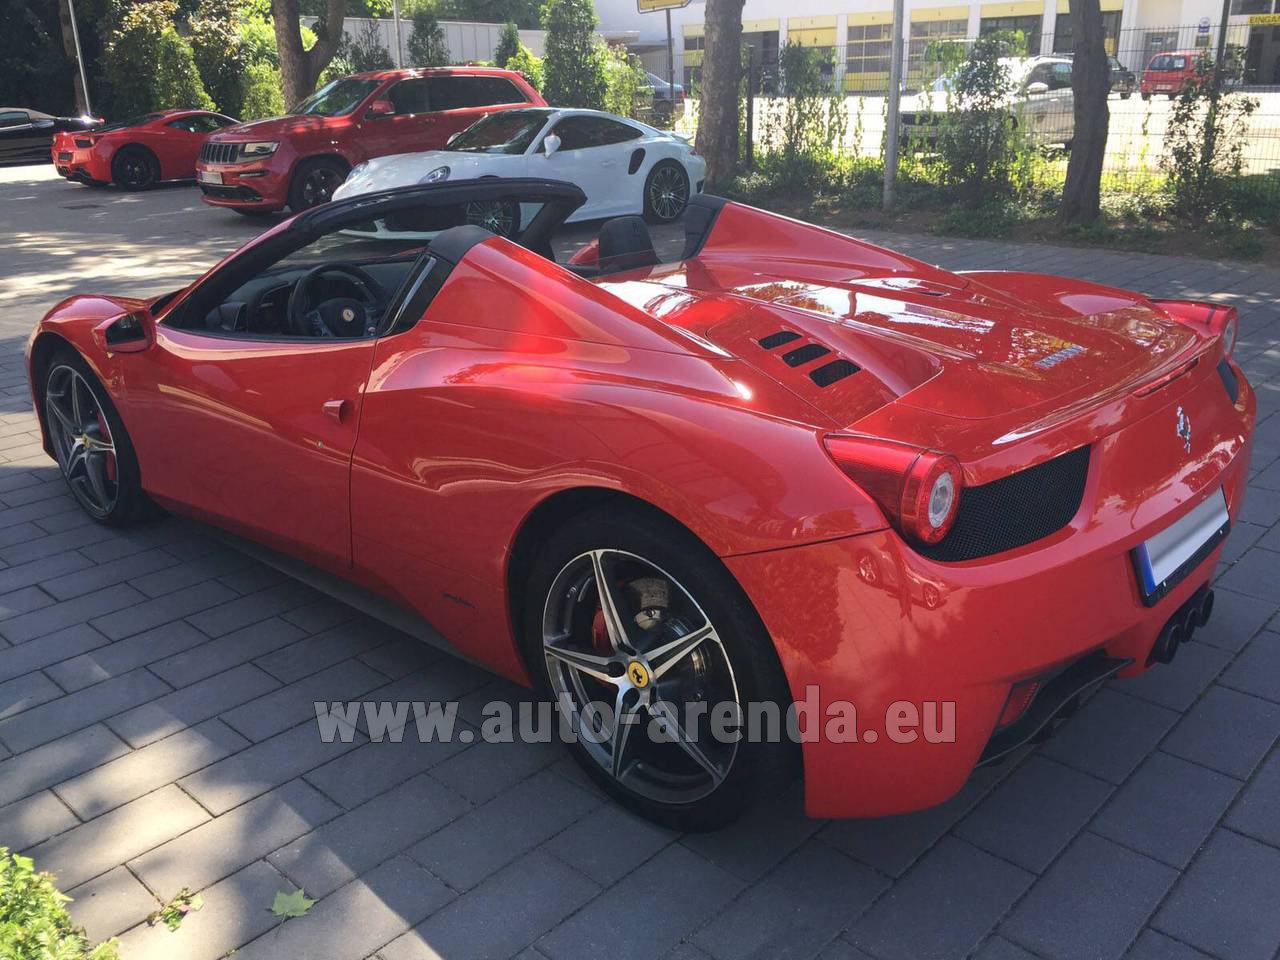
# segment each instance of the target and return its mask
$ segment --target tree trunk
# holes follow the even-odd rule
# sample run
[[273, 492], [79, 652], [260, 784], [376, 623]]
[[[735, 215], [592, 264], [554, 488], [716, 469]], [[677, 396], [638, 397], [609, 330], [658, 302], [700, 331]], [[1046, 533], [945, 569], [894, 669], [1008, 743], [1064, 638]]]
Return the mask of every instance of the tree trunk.
[[59, 17], [64, 50], [68, 60], [73, 67], [72, 71], [77, 116], [88, 114], [87, 97], [82, 84], [77, 52], [72, 24], [69, 0], [58, 0]]
[[707, 180], [711, 185], [723, 183], [733, 176], [738, 163], [739, 145], [739, 83], [741, 76], [741, 44], [743, 0], [707, 0], [705, 14], [705, 43], [696, 145], [699, 152], [707, 161]]
[[1110, 69], [1104, 44], [1104, 31], [1099, 0], [1070, 0], [1069, 9], [1075, 47], [1072, 80], [1074, 107], [1074, 130], [1061, 210], [1062, 221], [1069, 223], [1090, 223], [1098, 217], [1100, 208], [1100, 183], [1104, 161], [1109, 122], [1108, 96], [1110, 81]]
[[345, 0], [327, 0], [325, 14], [314, 26], [317, 42], [310, 50], [303, 50], [298, 0], [271, 0], [271, 9], [280, 63], [284, 100], [290, 109], [314, 91], [318, 78], [335, 54], [341, 37], [345, 10]]

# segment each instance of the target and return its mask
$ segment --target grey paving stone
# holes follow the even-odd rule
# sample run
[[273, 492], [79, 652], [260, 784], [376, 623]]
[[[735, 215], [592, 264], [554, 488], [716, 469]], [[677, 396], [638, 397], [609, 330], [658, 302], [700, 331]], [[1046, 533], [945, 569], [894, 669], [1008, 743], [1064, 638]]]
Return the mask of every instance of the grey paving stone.
[[925, 855], [903, 878], [854, 924], [845, 937], [869, 953], [890, 960], [950, 960], [972, 952], [1034, 880], [1034, 875], [960, 840], [947, 836]]
[[262, 740], [315, 716], [314, 702], [319, 701], [355, 701], [368, 691], [386, 682], [383, 676], [371, 667], [353, 659], [342, 662], [296, 682], [276, 689], [265, 695], [224, 713], [221, 719], [250, 739], [256, 741]]
[[593, 809], [544, 844], [543, 848], [601, 885], [608, 886], [623, 878], [676, 839], [677, 834], [634, 815], [612, 802], [599, 802]]
[[350, 809], [424, 771], [467, 747], [459, 739], [422, 741], [410, 729], [398, 742], [388, 739], [378, 742], [369, 742], [305, 774], [305, 778], [327, 796]]
[[161, 549], [157, 548], [127, 557], [113, 563], [99, 565], [88, 570], [80, 570], [40, 582], [41, 588], [57, 600], [66, 600], [110, 586], [131, 580], [135, 577], [172, 566], [178, 562], [175, 557]]
[[130, 706], [168, 693], [170, 688], [162, 681], [144, 669], [139, 669], [108, 680], [89, 688], [34, 707], [6, 720], [0, 721], [0, 739], [16, 754], [47, 742], [125, 710]]
[[[1236, 524], [1231, 531], [1220, 558], [1220, 565], [1230, 565], [1257, 543], [1269, 528], [1265, 526], [1240, 522]], [[1276, 476], [1280, 476], [1279, 470]]]
[[466, 749], [448, 758], [432, 768], [432, 775], [474, 803], [483, 803], [536, 772], [554, 763], [562, 754], [563, 747], [557, 743], [525, 743], [517, 741], [502, 743], [479, 740]]
[[1179, 723], [1164, 745], [1166, 751], [1240, 779], [1247, 779], [1280, 735], [1280, 705], [1215, 685]]
[[[71, 549], [80, 548], [112, 539], [117, 535], [109, 528], [96, 524], [90, 526], [78, 527], [60, 534], [52, 534], [0, 549], [0, 559], [10, 566], [46, 557]], [[8, 494], [4, 499], [9, 499], [14, 495]]]
[[210, 581], [137, 603], [127, 610], [123, 610], [90, 620], [91, 624], [112, 639], [117, 640], [195, 613], [234, 598], [236, 593], [215, 581]]
[[309, 674], [374, 648], [402, 635], [392, 628], [371, 619], [362, 617], [327, 629], [260, 658], [257, 665], [284, 682], [293, 682]]
[[426, 774], [420, 775], [317, 828], [270, 855], [268, 859], [277, 869], [315, 896], [325, 896], [371, 867], [407, 849], [421, 839], [468, 811], [469, 806], [464, 799]]
[[1280, 702], [1280, 633], [1263, 630], [1253, 639], [1219, 681], [1223, 685], [1274, 702]]
[[452, 899], [452, 892], [406, 857], [399, 857], [381, 865], [323, 900], [303, 922], [285, 924], [277, 932], [260, 937], [238, 954], [241, 960], [346, 960], [362, 957], [437, 911]]
[[308, 633], [317, 633], [334, 626], [357, 618], [361, 615], [346, 604], [334, 599], [322, 596], [312, 602], [281, 614], [282, 618], [298, 626]]
[[64, 889], [76, 886], [103, 873], [128, 860], [179, 835], [208, 820], [208, 813], [175, 786], [169, 785], [44, 842], [31, 849], [30, 854], [39, 868], [55, 873]]
[[7, 680], [33, 671], [108, 643], [107, 638], [85, 623], [80, 623], [41, 638], [38, 644], [28, 643], [0, 649], [0, 680]]
[[1275, 604], [1223, 588], [1215, 588], [1215, 607], [1210, 621], [1195, 633], [1195, 643], [1205, 642], [1231, 652], [1239, 652], [1275, 613]]
[[278, 682], [250, 664], [242, 664], [165, 695], [110, 719], [109, 726], [134, 747], [140, 747], [210, 718], [247, 700], [258, 696], [278, 686]]
[[1206, 954], [1156, 931], [1148, 928], [1140, 936], [1127, 956], [1127, 960], [1212, 960]]
[[1023, 948], [999, 936], [995, 936], [987, 940], [975, 955], [975, 960], [1040, 960], [1035, 955]]
[[175, 621], [98, 648], [93, 651], [50, 666], [45, 671], [64, 689], [73, 692], [206, 642], [207, 638], [193, 627], [181, 621]]
[[164, 546], [183, 535], [183, 528], [170, 520], [126, 531], [118, 531], [109, 539], [80, 548], [82, 552], [96, 563], [110, 563], [156, 546]]
[[1218, 830], [1163, 905], [1152, 925], [1161, 931], [1213, 955], [1238, 960], [1270, 960], [1280, 948], [1280, 850], [1225, 830]]
[[[248, 561], [244, 556], [227, 548], [218, 548], [206, 554], [179, 562], [175, 559], [175, 563], [163, 569], [130, 578], [131, 586], [150, 597], [158, 597], [215, 578], [232, 571]], [[174, 545], [166, 545], [165, 552], [173, 555]]]
[[447, 655], [433, 647], [414, 638], [406, 636], [401, 636], [389, 642], [361, 653], [358, 658], [378, 670], [392, 680], [396, 680], [426, 669], [435, 664]]
[[[433, 960], [437, 957], [447, 957], [451, 960], [482, 960], [489, 957], [511, 957], [595, 895], [595, 885], [545, 853], [534, 851], [452, 902], [413, 929], [381, 949], [378, 954], [385, 960]], [[505, 910], [503, 904], [520, 903], [524, 908], [518, 911]], [[540, 947], [541, 953], [558, 959], [558, 954]]]
[[15, 716], [26, 710], [62, 696], [64, 692], [44, 674], [35, 672], [0, 683], [0, 720]]
[[826, 822], [809, 818], [804, 814], [802, 791], [797, 787], [755, 805], [738, 821], [721, 830], [688, 835], [680, 842], [712, 863], [746, 881], [756, 881], [823, 827]]
[[221, 814], [346, 752], [363, 742], [363, 738], [357, 733], [349, 744], [336, 738], [329, 744], [322, 740], [314, 719], [252, 746], [179, 781], [182, 787], [216, 815]]
[[128, 752], [130, 747], [102, 725], [95, 725], [0, 762], [0, 805], [8, 804]]
[[1042, 956], [1059, 960], [1105, 960], [1122, 957], [1177, 876], [1175, 870], [1093, 834], [1085, 833], [1076, 841], [1022, 901], [1001, 928], [1001, 934]]
[[205, 679], [293, 642], [303, 635], [299, 629], [278, 619], [272, 618], [250, 626], [153, 664], [151, 670], [174, 686], [181, 687]]
[[1180, 712], [1189, 709], [1231, 660], [1231, 654], [1220, 648], [1204, 643], [1193, 642], [1182, 644], [1172, 664], [1155, 666], [1136, 678], [1114, 681], [1112, 685], [1117, 692], [1138, 697]]
[[[481, 806], [462, 815], [408, 849], [408, 854], [456, 890], [466, 891], [511, 862], [558, 833], [601, 802], [550, 771], [542, 771]], [[610, 848], [616, 848], [618, 839], [610, 837]]]
[[759, 883], [752, 887], [694, 935], [694, 942], [719, 960], [750, 960], [754, 958], [808, 958], [838, 935], [854, 918], [861, 914], [890, 883], [889, 879], [824, 844], [808, 841]]
[[[221, 573], [218, 577], [219, 581], [242, 594], [255, 593], [284, 582], [289, 582], [289, 578], [279, 571], [262, 563], [244, 558], [232, 570]], [[321, 595], [313, 592], [313, 600], [318, 600]]]
[[1085, 704], [1077, 714], [1061, 726], [1053, 738], [1040, 748], [1044, 755], [1113, 783], [1123, 782], [1160, 741], [1178, 719], [1178, 714], [1140, 699], [1117, 693], [1108, 688], [1100, 691]]
[[1228, 827], [1280, 848], [1280, 752], [1275, 752], [1270, 756], [1243, 791], [1238, 801], [1229, 813], [1225, 822]]
[[1236, 780], [1198, 765], [1158, 751], [1119, 790], [1091, 826], [1095, 832], [1179, 869], [1184, 868], [1216, 825], [1242, 785]]
[[956, 835], [992, 853], [1036, 873], [1043, 872], [1107, 799], [1114, 787], [1104, 781], [1041, 757], [1032, 756], [975, 807], [973, 811], [954, 828]]
[[141, 594], [126, 585], [116, 585], [65, 601], [59, 602], [39, 610], [0, 623], [0, 633], [16, 646], [69, 627], [86, 626], [83, 622], [102, 615], [131, 608], [144, 599]]
[[62, 783], [54, 788], [59, 797], [83, 820], [89, 820], [246, 747], [249, 742], [218, 719], [212, 719], [197, 726], [181, 731]]
[[[681, 845], [672, 844], [558, 926], [538, 942], [539, 949], [555, 960], [598, 957], [607, 954], [622, 960], [660, 955], [703, 925], [742, 890], [742, 882]], [[655, 926], [645, 918], [662, 915], [663, 923]]]
[[0, 619], [6, 619], [47, 607], [55, 601], [39, 587], [31, 586], [0, 594]]
[[339, 812], [337, 807], [300, 780], [293, 780], [134, 859], [128, 866], [152, 889], [170, 897], [185, 885], [197, 891], [234, 873], [328, 821]]
[[1269, 551], [1254, 548], [1247, 551], [1221, 578], [1220, 582], [1224, 587], [1249, 596], [1265, 600], [1273, 604], [1280, 603], [1280, 577], [1276, 576], [1278, 557]]
[[281, 921], [266, 908], [273, 902], [276, 892], [289, 892], [292, 886], [264, 861], [257, 861], [203, 891], [204, 907], [199, 911], [187, 914], [177, 932], [171, 932], [162, 925], [133, 927], [120, 938], [121, 955], [130, 960], [223, 960], [239, 947], [280, 925]]
[[96, 943], [104, 941], [145, 920], [160, 904], [142, 884], [124, 867], [119, 866], [67, 892], [72, 899], [67, 908], [74, 923], [83, 927], [90, 941]]
[[92, 566], [92, 562], [77, 551], [71, 550], [27, 563], [0, 570], [0, 591], [7, 592], [36, 584]]
[[0, 808], [0, 843], [14, 851], [22, 851], [79, 823], [76, 817], [52, 792], [45, 790]]
[[315, 591], [299, 582], [290, 580], [254, 593], [222, 602], [189, 617], [189, 621], [203, 632], [213, 637], [222, 636], [314, 600], [318, 596]]

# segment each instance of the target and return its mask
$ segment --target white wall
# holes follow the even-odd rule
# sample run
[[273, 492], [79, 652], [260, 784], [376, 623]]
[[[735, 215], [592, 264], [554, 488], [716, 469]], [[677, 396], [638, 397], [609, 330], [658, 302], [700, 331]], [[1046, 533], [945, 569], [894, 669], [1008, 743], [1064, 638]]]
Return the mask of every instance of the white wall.
[[[458, 63], [476, 60], [491, 60], [502, 30], [503, 24], [463, 21], [440, 21], [449, 50], [451, 62]], [[542, 57], [545, 47], [545, 30], [520, 30], [521, 41], [537, 55]], [[395, 35], [393, 20], [387, 18], [373, 20], [379, 30], [383, 46], [389, 51], [394, 51]], [[402, 16], [400, 26], [404, 66], [413, 66], [407, 47], [413, 28], [411, 19]], [[363, 30], [369, 18], [344, 18], [343, 35], [353, 39]], [[310, 26], [316, 21], [315, 17], [303, 17], [303, 22]]]

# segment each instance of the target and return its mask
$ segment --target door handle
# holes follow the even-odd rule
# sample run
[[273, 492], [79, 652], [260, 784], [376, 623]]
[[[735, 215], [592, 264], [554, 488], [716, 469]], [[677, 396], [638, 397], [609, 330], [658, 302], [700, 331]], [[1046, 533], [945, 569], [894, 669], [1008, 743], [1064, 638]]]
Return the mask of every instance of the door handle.
[[344, 399], [333, 399], [326, 401], [323, 405], [323, 410], [325, 414], [340, 423], [344, 420], [348, 407], [348, 401]]

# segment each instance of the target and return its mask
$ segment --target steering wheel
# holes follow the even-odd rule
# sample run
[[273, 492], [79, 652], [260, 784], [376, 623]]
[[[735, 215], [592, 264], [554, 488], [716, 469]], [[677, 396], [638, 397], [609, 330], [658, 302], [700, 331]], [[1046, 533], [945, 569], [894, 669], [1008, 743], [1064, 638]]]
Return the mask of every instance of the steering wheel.
[[[295, 335], [316, 338], [356, 338], [372, 335], [387, 305], [387, 294], [379, 283], [365, 270], [353, 264], [341, 263], [321, 264], [308, 271], [294, 285], [287, 305], [287, 319], [290, 332]], [[310, 306], [311, 290], [318, 278], [327, 274], [339, 274], [350, 280], [360, 294], [360, 299], [349, 297], [335, 297], [327, 299], [314, 306]]]

